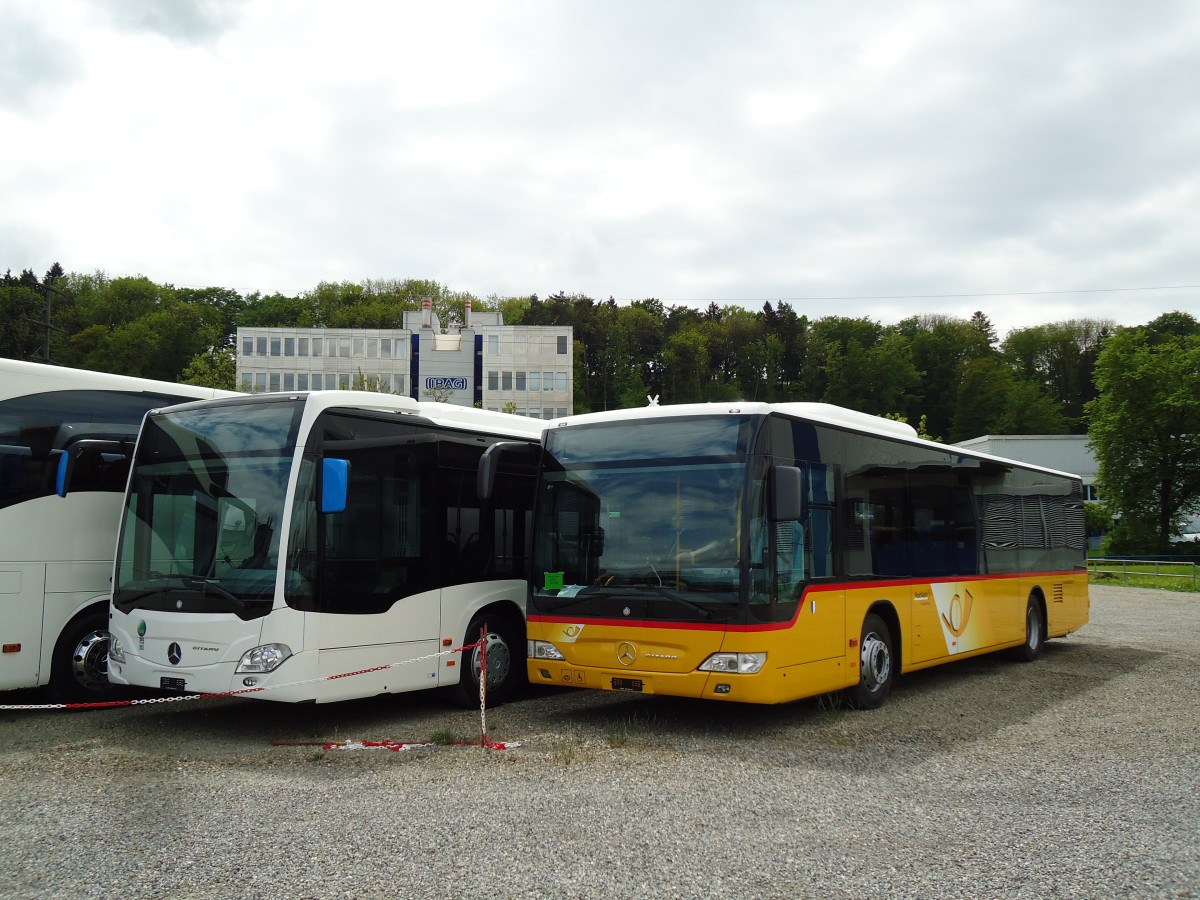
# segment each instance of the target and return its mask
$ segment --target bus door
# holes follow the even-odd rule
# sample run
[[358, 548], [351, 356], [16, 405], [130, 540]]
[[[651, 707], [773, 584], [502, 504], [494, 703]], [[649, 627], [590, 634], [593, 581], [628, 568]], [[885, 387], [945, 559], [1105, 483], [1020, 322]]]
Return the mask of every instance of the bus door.
[[911, 473], [909, 491], [909, 531], [913, 574], [922, 582], [913, 586], [910, 661], [917, 663], [952, 655], [967, 649], [966, 636], [976, 610], [977, 583], [965, 577], [976, 574], [977, 561], [975, 519], [969, 486], [957, 483], [954, 473], [948, 468], [924, 466]]
[[[443, 565], [446, 522], [440, 506], [436, 438], [428, 435], [398, 440], [392, 437], [325, 440], [324, 455], [349, 461], [345, 510], [319, 516], [319, 558], [316, 569], [316, 614], [307, 616], [305, 645], [319, 649], [319, 675], [327, 677], [427, 656], [438, 649], [441, 599], [439, 574]], [[400, 665], [379, 673], [354, 677], [378, 680], [379, 690], [392, 692], [430, 687], [437, 675], [436, 658]], [[363, 432], [375, 423], [355, 423]]]
[[[776, 504], [768, 493], [767, 516], [756, 518], [751, 530], [751, 611], [757, 615], [793, 620], [795, 639], [787, 642], [780, 665], [790, 665], [831, 659], [845, 655], [845, 591], [833, 585], [833, 543], [834, 467], [815, 463], [796, 462], [795, 466], [777, 468], [768, 480], [769, 492], [780, 490], [780, 472], [787, 467], [798, 471], [797, 483], [803, 499], [794, 515], [780, 516], [774, 508]], [[767, 606], [757, 610], [755, 605], [768, 603], [778, 611], [767, 614]]]

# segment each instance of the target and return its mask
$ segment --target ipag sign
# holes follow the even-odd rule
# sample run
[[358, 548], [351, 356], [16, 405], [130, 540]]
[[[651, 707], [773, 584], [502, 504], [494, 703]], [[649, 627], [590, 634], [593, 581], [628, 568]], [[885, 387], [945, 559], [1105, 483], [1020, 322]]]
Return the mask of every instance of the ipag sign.
[[465, 391], [468, 387], [468, 379], [464, 377], [427, 377], [425, 380], [425, 386], [426, 390], [441, 390], [448, 389], [458, 391]]

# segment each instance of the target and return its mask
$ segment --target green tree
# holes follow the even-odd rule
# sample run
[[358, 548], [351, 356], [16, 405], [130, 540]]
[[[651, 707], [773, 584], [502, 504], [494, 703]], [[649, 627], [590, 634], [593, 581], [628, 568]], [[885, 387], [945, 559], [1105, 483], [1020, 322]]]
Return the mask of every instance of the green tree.
[[996, 426], [1007, 407], [1015, 380], [1008, 366], [995, 355], [968, 361], [963, 367], [954, 407], [954, 412], [949, 437], [950, 442], [957, 442], [992, 433], [1000, 433]]
[[1084, 407], [1095, 395], [1093, 371], [1102, 342], [1113, 329], [1113, 323], [1106, 320], [1077, 319], [1014, 330], [1007, 336], [1001, 348], [1019, 379], [1035, 383], [1048, 396], [1058, 403], [1066, 421], [1067, 433], [1083, 433], [1086, 429]]
[[911, 347], [912, 363], [920, 374], [920, 381], [914, 399], [926, 417], [931, 431], [940, 434], [949, 434], [966, 368], [973, 361], [987, 358], [995, 354], [985, 325], [979, 320], [967, 320], [945, 315], [926, 314], [905, 319], [896, 326], [896, 330], [907, 338]]
[[1087, 405], [1089, 440], [1099, 464], [1098, 482], [1103, 500], [1117, 520], [1109, 546], [1116, 552], [1166, 553], [1184, 515], [1200, 507], [1200, 347], [1200, 325], [1189, 314], [1170, 313], [1140, 328], [1119, 328], [1104, 343], [1095, 367], [1096, 398]]
[[184, 369], [180, 378], [181, 383], [225, 390], [237, 390], [236, 379], [236, 357], [232, 347], [215, 348], [196, 354]]

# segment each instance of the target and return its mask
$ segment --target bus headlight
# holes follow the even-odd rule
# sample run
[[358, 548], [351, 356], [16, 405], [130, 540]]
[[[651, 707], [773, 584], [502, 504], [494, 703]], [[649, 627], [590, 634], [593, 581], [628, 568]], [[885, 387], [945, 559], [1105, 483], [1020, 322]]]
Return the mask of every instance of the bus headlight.
[[110, 635], [108, 651], [108, 661], [123, 665], [126, 661], [125, 653], [119, 641], [115, 635]]
[[245, 653], [239, 662], [236, 672], [240, 674], [251, 673], [268, 673], [273, 671], [277, 668], [293, 654], [290, 648], [284, 644], [272, 643], [253, 648]]
[[748, 674], [758, 673], [763, 668], [767, 657], [766, 653], [723, 653], [714, 654], [698, 667], [700, 671], [725, 673]]
[[529, 640], [527, 643], [527, 657], [534, 659], [565, 660], [565, 656], [551, 643], [537, 640]]

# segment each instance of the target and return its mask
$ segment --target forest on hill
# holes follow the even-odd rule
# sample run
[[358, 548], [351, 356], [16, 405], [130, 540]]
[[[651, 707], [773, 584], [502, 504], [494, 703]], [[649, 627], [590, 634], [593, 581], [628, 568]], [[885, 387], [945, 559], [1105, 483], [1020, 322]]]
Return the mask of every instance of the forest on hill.
[[28, 270], [0, 279], [0, 355], [102, 371], [234, 388], [234, 337], [238, 326], [400, 328], [405, 310], [416, 310], [429, 297], [444, 328], [460, 325], [468, 298], [474, 310], [499, 310], [508, 325], [571, 325], [575, 340], [575, 413], [642, 405], [653, 395], [662, 403], [739, 400], [828, 402], [874, 414], [902, 417], [936, 439], [955, 441], [990, 433], [1086, 433], [1084, 406], [1096, 396], [1093, 374], [1102, 341], [1114, 331], [1113, 323], [1084, 317], [1014, 330], [1001, 340], [983, 311], [968, 319], [926, 314], [901, 316], [892, 324], [852, 315], [811, 318], [784, 301], [753, 310], [713, 304], [704, 309], [665, 304], [653, 298], [622, 304], [575, 294], [478, 298], [423, 279], [322, 283], [298, 296], [242, 294], [226, 288], [179, 288], [137, 276], [67, 273], [57, 264], [40, 278]]

